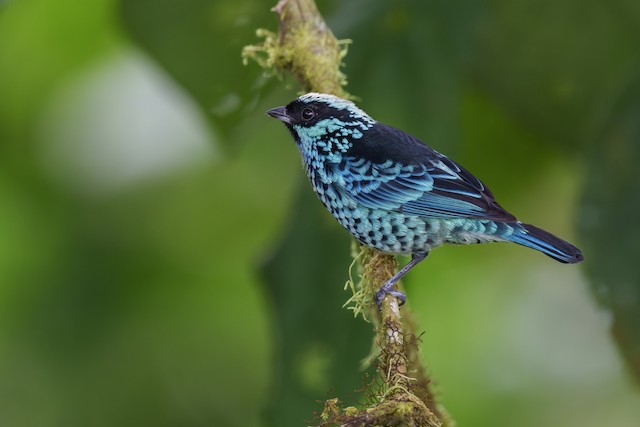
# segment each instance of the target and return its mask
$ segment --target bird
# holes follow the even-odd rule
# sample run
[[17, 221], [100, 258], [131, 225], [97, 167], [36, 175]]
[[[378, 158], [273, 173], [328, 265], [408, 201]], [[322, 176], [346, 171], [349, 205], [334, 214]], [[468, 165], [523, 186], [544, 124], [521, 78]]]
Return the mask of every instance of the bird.
[[446, 244], [469, 244], [493, 242], [512, 242], [539, 251], [560, 262], [572, 264], [583, 261], [584, 257], [578, 248], [546, 231], [518, 220], [498, 203], [489, 188], [460, 165], [408, 133], [375, 120], [351, 101], [329, 94], [312, 92], [300, 96], [286, 105], [267, 110], [267, 115], [283, 122], [293, 138], [301, 155], [303, 166], [314, 191], [331, 215], [362, 244], [384, 253], [410, 255], [411, 260], [376, 291], [378, 308], [387, 294], [397, 297], [401, 306], [407, 297], [395, 287], [397, 281], [425, 258], [433, 248]]

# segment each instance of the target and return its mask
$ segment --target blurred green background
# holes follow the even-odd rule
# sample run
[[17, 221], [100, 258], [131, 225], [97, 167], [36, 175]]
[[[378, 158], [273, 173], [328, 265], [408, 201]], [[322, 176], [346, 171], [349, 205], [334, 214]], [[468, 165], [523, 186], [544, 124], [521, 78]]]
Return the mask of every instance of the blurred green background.
[[[309, 424], [325, 398], [338, 397], [352, 405], [365, 379], [357, 363], [370, 352], [371, 327], [339, 306], [350, 296], [342, 288], [350, 261], [348, 236], [314, 198], [302, 172], [297, 152], [284, 127], [264, 116], [265, 109], [289, 102], [300, 88], [293, 80], [268, 79], [256, 65], [241, 66], [241, 46], [256, 42], [255, 28], [277, 28], [268, 0], [11, 0], [0, 2], [0, 426], [299, 426]], [[636, 379], [640, 370], [640, 198], [640, 2], [628, 0], [589, 3], [575, 0], [318, 1], [336, 37], [353, 39], [345, 67], [351, 91], [373, 117], [413, 133], [481, 177], [508, 210], [579, 245], [587, 260], [579, 266], [565, 266], [515, 244], [440, 248], [406, 278], [409, 301], [424, 332], [422, 350], [442, 400], [460, 426], [637, 426], [640, 419], [640, 396]]]

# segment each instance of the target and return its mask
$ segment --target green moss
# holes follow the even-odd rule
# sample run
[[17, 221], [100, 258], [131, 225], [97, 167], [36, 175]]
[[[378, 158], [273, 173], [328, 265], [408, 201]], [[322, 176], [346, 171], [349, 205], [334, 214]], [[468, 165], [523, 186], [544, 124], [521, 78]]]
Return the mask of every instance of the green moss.
[[264, 39], [263, 42], [258, 44], [245, 46], [242, 50], [241, 55], [243, 64], [247, 66], [250, 60], [254, 61], [267, 72], [275, 73], [278, 68], [276, 65], [281, 55], [281, 49], [277, 39], [277, 34], [265, 29], [257, 29], [256, 32], [257, 37]]
[[350, 40], [337, 40], [328, 29], [311, 22], [305, 22], [287, 29], [287, 31], [279, 35], [266, 29], [258, 29], [255, 34], [264, 40], [260, 43], [244, 47], [241, 54], [243, 62], [246, 66], [252, 59], [269, 74], [278, 75], [284, 71], [288, 71], [300, 81], [305, 90], [326, 93], [331, 93], [346, 98], [353, 98], [343, 88], [347, 83], [346, 75], [340, 69], [347, 54]]
[[[361, 266], [366, 265], [365, 260], [362, 259], [367, 252], [365, 248], [359, 246], [357, 242], [353, 241], [351, 249], [353, 260], [349, 268], [349, 278], [346, 283], [344, 289], [351, 289], [352, 295], [345, 303], [342, 307], [353, 311], [354, 317], [361, 315], [365, 321], [370, 322], [367, 314], [373, 303], [373, 293], [370, 286], [368, 286], [368, 280], [366, 274], [363, 274]], [[353, 278], [353, 271], [355, 267], [357, 269], [358, 279], [356, 283]]]

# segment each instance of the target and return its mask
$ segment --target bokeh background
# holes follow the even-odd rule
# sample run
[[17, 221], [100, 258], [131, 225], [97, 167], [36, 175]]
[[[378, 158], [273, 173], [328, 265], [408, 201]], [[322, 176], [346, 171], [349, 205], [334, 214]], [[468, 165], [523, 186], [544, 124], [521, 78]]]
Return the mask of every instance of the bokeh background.
[[[371, 327], [340, 307], [350, 295], [343, 288], [350, 262], [350, 239], [313, 196], [300, 167], [298, 154], [284, 127], [263, 115], [266, 109], [289, 102], [300, 90], [295, 81], [266, 77], [256, 64], [242, 65], [240, 52], [243, 45], [257, 42], [255, 28], [278, 28], [271, 1], [239, 0], [0, 0], [0, 426], [300, 426], [312, 422], [324, 399], [335, 396], [353, 405], [365, 379], [358, 365], [371, 349]], [[409, 302], [422, 329], [422, 350], [440, 397], [459, 426], [637, 426], [640, 421], [640, 266], [640, 179], [640, 3], [633, 0], [586, 2], [575, 0], [323, 1], [317, 3], [337, 37], [353, 39], [345, 64], [350, 90], [372, 116], [415, 134], [483, 178], [508, 210], [579, 245], [587, 258], [580, 266], [565, 266], [515, 244], [440, 248], [406, 278]]]

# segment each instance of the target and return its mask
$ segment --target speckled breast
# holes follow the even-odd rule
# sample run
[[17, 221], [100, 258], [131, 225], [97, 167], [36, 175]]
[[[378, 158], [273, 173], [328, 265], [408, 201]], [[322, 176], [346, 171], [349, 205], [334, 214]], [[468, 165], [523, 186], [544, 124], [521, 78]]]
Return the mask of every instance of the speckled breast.
[[328, 210], [338, 221], [345, 228], [360, 242], [383, 252], [401, 254], [408, 254], [416, 252], [427, 252], [433, 247], [444, 243], [446, 236], [441, 234], [443, 222], [439, 219], [425, 220], [415, 215], [406, 215], [400, 212], [377, 209], [371, 209], [358, 203], [345, 192], [340, 190], [333, 185], [312, 180], [313, 187], [322, 202]]

